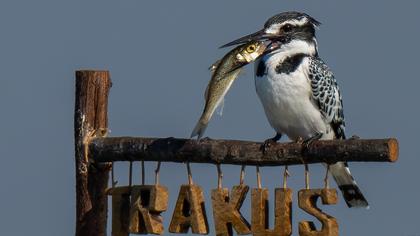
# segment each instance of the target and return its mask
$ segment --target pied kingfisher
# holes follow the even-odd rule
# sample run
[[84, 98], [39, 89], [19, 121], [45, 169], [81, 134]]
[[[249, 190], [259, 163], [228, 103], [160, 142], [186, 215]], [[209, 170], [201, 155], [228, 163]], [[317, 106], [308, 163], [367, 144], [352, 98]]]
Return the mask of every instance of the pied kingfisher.
[[[276, 15], [267, 20], [263, 29], [252, 34], [243, 37], [221, 47], [239, 44], [255, 40], [266, 41], [271, 44], [270, 48], [255, 64], [255, 81], [256, 91], [260, 99], [269, 122], [276, 132], [276, 137], [266, 140], [265, 144], [278, 141], [284, 133], [291, 139], [296, 141], [301, 138], [307, 141], [318, 139], [345, 139], [345, 126], [342, 99], [339, 88], [332, 72], [323, 61], [319, 58], [315, 30], [321, 24], [316, 20], [305, 13], [293, 12], [285, 12]], [[352, 176], [346, 163], [339, 162], [330, 166], [329, 169], [343, 195], [348, 207], [368, 207], [368, 204]]]

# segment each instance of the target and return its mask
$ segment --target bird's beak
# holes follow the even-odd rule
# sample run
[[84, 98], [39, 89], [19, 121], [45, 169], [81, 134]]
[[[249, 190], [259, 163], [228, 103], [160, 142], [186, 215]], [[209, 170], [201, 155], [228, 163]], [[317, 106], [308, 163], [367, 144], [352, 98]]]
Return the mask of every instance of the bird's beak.
[[259, 41], [267, 39], [270, 35], [265, 33], [264, 29], [251, 34], [250, 34], [235, 40], [220, 47], [221, 48], [227, 47], [235, 45], [247, 43], [253, 41]]
[[264, 29], [263, 29], [256, 32], [242, 37], [224, 45], [219, 48], [222, 48], [227, 47], [235, 45], [244, 44], [253, 41], [263, 41], [267, 42], [269, 46], [267, 48], [264, 53], [265, 54], [273, 51], [279, 48], [280, 47], [284, 37], [281, 35], [274, 34], [270, 34], [266, 33]]

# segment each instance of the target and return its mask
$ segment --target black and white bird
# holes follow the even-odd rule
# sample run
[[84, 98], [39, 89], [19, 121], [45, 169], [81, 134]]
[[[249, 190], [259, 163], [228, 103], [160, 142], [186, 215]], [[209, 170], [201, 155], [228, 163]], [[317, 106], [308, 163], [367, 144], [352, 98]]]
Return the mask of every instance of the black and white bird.
[[[265, 55], [255, 62], [255, 81], [256, 91], [260, 99], [269, 122], [276, 132], [276, 136], [266, 141], [266, 143], [278, 141], [284, 133], [292, 140], [302, 139], [308, 141], [319, 139], [345, 139], [345, 125], [342, 99], [339, 88], [332, 72], [319, 57], [315, 30], [321, 23], [305, 13], [293, 12], [285, 12], [276, 15], [267, 20], [262, 30], [236, 40], [223, 46], [225, 47], [256, 40], [265, 41], [271, 44]], [[328, 167], [343, 195], [348, 207], [368, 207], [368, 203], [354, 180], [346, 163], [340, 162]]]

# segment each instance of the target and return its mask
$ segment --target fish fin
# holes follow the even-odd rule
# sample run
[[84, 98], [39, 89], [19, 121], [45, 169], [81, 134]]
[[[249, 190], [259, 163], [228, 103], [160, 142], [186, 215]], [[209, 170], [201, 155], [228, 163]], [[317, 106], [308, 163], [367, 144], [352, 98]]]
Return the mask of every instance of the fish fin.
[[191, 134], [190, 138], [192, 138], [196, 136], [198, 136], [198, 141], [202, 137], [206, 129], [208, 124], [203, 123], [200, 121], [198, 121], [194, 129]]
[[[220, 80], [225, 78], [231, 73], [238, 73], [238, 75], [242, 73], [239, 72], [241, 71], [241, 67], [235, 67], [230, 70], [231, 71], [226, 72], [217, 78], [217, 80]], [[211, 72], [211, 73], [212, 78], [215, 72], [219, 66], [221, 62], [221, 59], [220, 59], [215, 62], [208, 68]], [[237, 71], [238, 70], [240, 71]]]
[[232, 68], [232, 69], [228, 71], [223, 74], [219, 75], [217, 79], [219, 81], [225, 79], [229, 76], [236, 73], [236, 76], [239, 76], [242, 72], [241, 73], [242, 69], [243, 68]]
[[204, 95], [204, 99], [207, 100], [208, 93], [209, 87], [209, 85], [207, 85], [206, 88]]
[[225, 99], [223, 97], [221, 101], [220, 102], [220, 103], [217, 108], [218, 109], [217, 112], [218, 115], [221, 116], [223, 115], [224, 103]]
[[211, 71], [212, 75], [213, 75], [219, 65], [220, 65], [221, 59], [218, 60], [211, 65], [208, 69]]
[[[212, 77], [215, 72], [221, 61], [220, 59], [215, 62], [208, 68], [211, 72], [211, 75]], [[207, 86], [204, 94], [204, 98], [207, 99], [208, 92], [209, 86], [208, 84]]]

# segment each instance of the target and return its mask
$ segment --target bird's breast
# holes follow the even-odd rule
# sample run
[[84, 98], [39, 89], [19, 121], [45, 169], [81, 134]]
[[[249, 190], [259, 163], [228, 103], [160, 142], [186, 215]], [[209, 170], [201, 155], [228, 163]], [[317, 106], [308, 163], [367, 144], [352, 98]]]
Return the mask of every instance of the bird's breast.
[[255, 82], [256, 90], [264, 108], [267, 117], [270, 124], [277, 132], [286, 134], [292, 139], [297, 139], [298, 137], [309, 138], [317, 132], [323, 132], [326, 128], [321, 114], [318, 108], [313, 102], [311, 98], [312, 92], [308, 75], [308, 69], [309, 63], [308, 58], [303, 58], [300, 64], [292, 72], [286, 73], [279, 73], [277, 65], [265, 62], [265, 73], [261, 76], [255, 76]]

